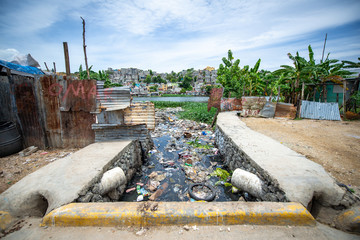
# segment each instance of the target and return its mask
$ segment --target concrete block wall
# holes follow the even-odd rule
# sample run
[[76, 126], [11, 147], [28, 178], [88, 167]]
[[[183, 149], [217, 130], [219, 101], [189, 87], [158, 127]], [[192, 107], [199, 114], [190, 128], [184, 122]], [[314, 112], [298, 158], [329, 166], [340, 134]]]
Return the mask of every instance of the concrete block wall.
[[263, 201], [282, 202], [288, 202], [284, 192], [280, 189], [276, 180], [271, 178], [268, 174], [253, 161], [251, 159], [245, 152], [241, 150], [241, 148], [233, 142], [233, 140], [224, 133], [218, 125], [215, 131], [215, 141], [220, 152], [224, 157], [225, 165], [232, 171], [239, 168], [252, 173], [258, 176], [264, 183], [263, 187], [263, 191], [265, 194], [259, 199]]
[[[129, 182], [136, 172], [143, 164], [141, 150], [140, 142], [137, 140], [135, 140], [130, 144], [122, 151], [116, 156], [116, 160], [114, 162], [105, 172], [116, 167], [120, 167], [124, 171], [126, 178], [127, 182]], [[120, 186], [106, 194], [101, 195], [99, 189], [99, 185], [101, 177], [100, 177], [97, 182], [88, 189], [82, 193], [76, 201], [77, 202], [115, 202], [119, 200], [123, 193], [126, 187], [126, 184]]]

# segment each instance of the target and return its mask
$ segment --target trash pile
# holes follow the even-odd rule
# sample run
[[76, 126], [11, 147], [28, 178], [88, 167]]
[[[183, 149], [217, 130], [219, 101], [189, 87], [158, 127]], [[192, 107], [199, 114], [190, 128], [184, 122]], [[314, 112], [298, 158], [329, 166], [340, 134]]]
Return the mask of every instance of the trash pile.
[[179, 108], [171, 108], [156, 111], [156, 125], [155, 129], [151, 134], [154, 144], [154, 148], [148, 151], [145, 163], [140, 170], [130, 182], [125, 193], [122, 197], [121, 201], [193, 201], [226, 201], [239, 200], [241, 197], [240, 193], [233, 193], [231, 188], [223, 184], [215, 185], [219, 179], [211, 174], [218, 168], [224, 168], [222, 160], [218, 150], [214, 144], [215, 136], [209, 125], [189, 120], [178, 119], [175, 114], [183, 109]]

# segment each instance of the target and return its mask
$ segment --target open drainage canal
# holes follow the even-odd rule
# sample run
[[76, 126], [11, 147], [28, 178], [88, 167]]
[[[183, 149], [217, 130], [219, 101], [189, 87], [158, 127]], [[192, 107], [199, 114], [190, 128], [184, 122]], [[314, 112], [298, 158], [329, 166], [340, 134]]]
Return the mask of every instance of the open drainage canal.
[[[180, 120], [172, 113], [165, 111], [159, 111], [156, 113], [157, 119], [157, 124], [152, 136], [154, 144], [154, 148], [149, 151], [144, 164], [128, 184], [126, 190], [119, 201], [145, 201], [149, 200], [158, 201], [195, 201], [199, 200], [212, 201], [238, 201], [239, 199], [247, 201], [256, 201], [257, 199], [248, 193], [239, 191], [231, 186], [228, 180], [227, 172], [219, 169], [226, 169], [215, 145], [214, 134], [208, 125], [188, 120]], [[217, 170], [217, 174], [213, 172]]]

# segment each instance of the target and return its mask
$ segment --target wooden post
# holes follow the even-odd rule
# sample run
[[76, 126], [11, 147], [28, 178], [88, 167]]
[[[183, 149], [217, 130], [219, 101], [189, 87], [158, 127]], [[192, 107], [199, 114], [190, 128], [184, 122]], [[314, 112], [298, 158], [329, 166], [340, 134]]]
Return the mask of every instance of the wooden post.
[[301, 99], [302, 101], [304, 98], [304, 92], [305, 84], [303, 81], [302, 86]]
[[316, 95], [316, 85], [314, 88], [313, 100], [315, 103]]
[[71, 75], [70, 68], [70, 63], [69, 58], [68, 47], [67, 42], [63, 42], [64, 51], [65, 63], [66, 71], [66, 75], [69, 76]]
[[56, 73], [56, 65], [54, 61], [53, 63], [54, 69], [54, 73]]
[[81, 16], [80, 18], [82, 19], [83, 29], [83, 43], [84, 55], [86, 68], [88, 79], [90, 79], [90, 74], [88, 66], [87, 57], [86, 51], [85, 36], [85, 21]]
[[45, 61], [44, 64], [48, 72], [50, 72], [50, 71]]
[[345, 115], [346, 111], [346, 94], [347, 82], [344, 78], [343, 83], [343, 112]]

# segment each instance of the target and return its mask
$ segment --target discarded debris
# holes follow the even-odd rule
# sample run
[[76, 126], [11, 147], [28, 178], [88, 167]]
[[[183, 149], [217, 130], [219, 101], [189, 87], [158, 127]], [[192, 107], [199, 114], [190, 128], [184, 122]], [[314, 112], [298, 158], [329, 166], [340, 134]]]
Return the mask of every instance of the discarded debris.
[[137, 233], [136, 231], [136, 235], [141, 236], [145, 234], [147, 230], [146, 228], [141, 228]]
[[31, 155], [31, 154], [36, 152], [38, 149], [38, 147], [32, 146], [30, 147], [29, 147], [19, 152], [19, 155], [22, 157]]
[[191, 229], [188, 225], [184, 225], [183, 228], [184, 230], [189, 231]]
[[163, 192], [167, 189], [168, 185], [168, 183], [163, 183], [165, 184], [162, 184], [160, 188], [153, 194], [149, 197], [149, 200], [153, 201], [157, 199], [159, 197], [160, 197]]

